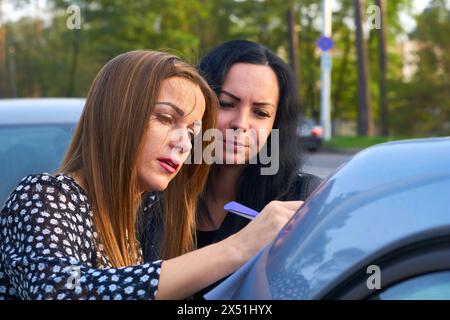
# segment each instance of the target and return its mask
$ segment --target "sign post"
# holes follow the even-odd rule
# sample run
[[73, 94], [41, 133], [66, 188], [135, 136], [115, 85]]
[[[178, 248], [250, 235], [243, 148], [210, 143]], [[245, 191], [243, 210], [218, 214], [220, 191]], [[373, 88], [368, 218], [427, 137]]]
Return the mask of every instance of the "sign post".
[[322, 0], [323, 12], [323, 35], [317, 42], [317, 46], [322, 50], [321, 61], [321, 104], [320, 121], [324, 131], [324, 137], [325, 141], [331, 140], [331, 108], [330, 104], [331, 92], [331, 79], [332, 59], [330, 51], [334, 44], [331, 38], [332, 28], [332, 15], [331, 0]]

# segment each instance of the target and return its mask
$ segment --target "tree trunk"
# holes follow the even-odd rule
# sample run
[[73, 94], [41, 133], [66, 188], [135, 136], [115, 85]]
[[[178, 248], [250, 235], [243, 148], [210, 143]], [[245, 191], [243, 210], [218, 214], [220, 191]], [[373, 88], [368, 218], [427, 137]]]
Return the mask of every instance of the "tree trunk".
[[381, 16], [380, 23], [380, 29], [378, 30], [379, 50], [379, 69], [380, 75], [379, 79], [380, 101], [380, 111], [381, 133], [384, 137], [389, 135], [389, 120], [388, 116], [387, 93], [386, 79], [387, 69], [386, 32], [386, 0], [377, 0], [376, 3], [380, 9]]
[[345, 39], [345, 43], [342, 57], [342, 61], [339, 70], [337, 74], [337, 83], [335, 91], [333, 100], [334, 104], [334, 113], [333, 118], [338, 119], [340, 116], [341, 111], [340, 108], [341, 96], [345, 89], [345, 79], [347, 74], [351, 49], [352, 45], [352, 40], [350, 34], [348, 34]]
[[370, 101], [370, 96], [368, 84], [368, 79], [367, 46], [364, 39], [363, 28], [363, 17], [362, 8], [364, 8], [365, 0], [353, 0], [354, 6], [356, 33], [356, 42], [358, 61], [358, 118], [357, 129], [358, 135], [367, 136], [373, 135], [373, 131], [372, 113]]
[[15, 48], [12, 44], [8, 46], [8, 54], [9, 52], [8, 61], [8, 65], [9, 69], [8, 71], [9, 77], [8, 81], [9, 83], [10, 97], [13, 98], [17, 98], [16, 78], [15, 59]]
[[75, 92], [75, 84], [76, 74], [78, 63], [79, 54], [80, 48], [81, 34], [81, 30], [77, 29], [75, 29], [74, 31], [73, 29], [74, 35], [73, 46], [72, 55], [72, 59], [70, 67], [69, 76], [68, 86], [67, 89], [67, 94], [66, 92], [67, 97], [71, 97], [74, 96]]
[[291, 0], [289, 3], [289, 6], [287, 14], [288, 36], [289, 52], [290, 63], [295, 76], [296, 82], [296, 87], [298, 91], [300, 97], [300, 85], [301, 81], [300, 76], [300, 65], [298, 48], [299, 48], [298, 40], [297, 19], [297, 12], [296, 8], [295, 1]]

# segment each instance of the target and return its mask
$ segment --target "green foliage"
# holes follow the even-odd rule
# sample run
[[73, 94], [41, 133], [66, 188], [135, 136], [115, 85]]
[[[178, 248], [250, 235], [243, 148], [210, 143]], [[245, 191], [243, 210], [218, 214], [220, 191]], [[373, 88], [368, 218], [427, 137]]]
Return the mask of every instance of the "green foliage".
[[[14, 47], [14, 54], [6, 54], [5, 71], [11, 64], [15, 66], [15, 72], [9, 79], [13, 78], [19, 96], [86, 96], [90, 84], [101, 66], [116, 55], [134, 49], [147, 49], [166, 50], [179, 55], [194, 65], [202, 55], [219, 43], [232, 39], [248, 39], [264, 43], [288, 62], [288, 38], [287, 13], [290, 1], [284, 0], [47, 0], [52, 13], [52, 21], [43, 21], [27, 18], [6, 25], [8, 47]], [[398, 135], [450, 134], [450, 60], [448, 35], [450, 31], [450, 13], [447, 0], [433, 0], [429, 8], [416, 18], [417, 28], [410, 37], [417, 45], [417, 70], [412, 79], [405, 79], [403, 72], [404, 62], [400, 40], [408, 38], [400, 19], [400, 13], [411, 12], [412, 0], [387, 1], [387, 31], [388, 63], [387, 82], [389, 115], [392, 133]], [[357, 110], [357, 59], [355, 45], [353, 5], [351, 0], [337, 0], [338, 9], [333, 12], [333, 38], [336, 44], [333, 53], [332, 94], [332, 118], [344, 120], [356, 120]], [[320, 34], [321, 0], [291, 0], [297, 5], [298, 44], [300, 63], [300, 92], [306, 116], [317, 116], [320, 109], [320, 53], [315, 46]], [[370, 93], [375, 119], [378, 124], [379, 87], [378, 42], [377, 30], [371, 30], [368, 35]], [[81, 9], [81, 30], [69, 30], [66, 26], [67, 6], [77, 4]], [[29, 0], [16, 1], [18, 6], [33, 3]], [[375, 0], [366, 0], [366, 6], [375, 4]]]
[[450, 31], [450, 13], [448, 2], [443, 0], [433, 0], [430, 5], [417, 19], [417, 28], [410, 36], [417, 50], [415, 54], [415, 65], [417, 69], [412, 79], [406, 82], [397, 81], [396, 86], [399, 99], [393, 103], [392, 121], [397, 133], [413, 135], [419, 134], [432, 135], [437, 134], [450, 135], [450, 57], [448, 53], [450, 49], [448, 38]]

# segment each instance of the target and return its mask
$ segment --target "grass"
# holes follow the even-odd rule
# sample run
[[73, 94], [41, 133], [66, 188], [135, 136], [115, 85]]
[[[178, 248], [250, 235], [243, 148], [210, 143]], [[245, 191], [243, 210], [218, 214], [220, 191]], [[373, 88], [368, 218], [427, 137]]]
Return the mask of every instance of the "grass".
[[343, 149], [361, 149], [369, 147], [380, 143], [398, 140], [410, 139], [413, 137], [405, 137], [395, 136], [387, 137], [377, 136], [373, 137], [357, 136], [337, 136], [339, 137], [334, 137], [329, 141], [324, 142], [324, 147]]

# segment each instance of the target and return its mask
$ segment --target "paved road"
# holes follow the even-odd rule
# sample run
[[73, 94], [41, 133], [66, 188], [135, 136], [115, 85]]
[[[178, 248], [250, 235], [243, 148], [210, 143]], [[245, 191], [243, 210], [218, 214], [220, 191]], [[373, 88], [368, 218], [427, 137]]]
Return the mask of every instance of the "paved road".
[[303, 167], [303, 171], [309, 173], [314, 174], [322, 178], [326, 178], [336, 170], [340, 165], [344, 163], [354, 155], [350, 154], [345, 154], [328, 152], [319, 150], [319, 152], [315, 153], [308, 153], [304, 154], [305, 158], [305, 163]]

